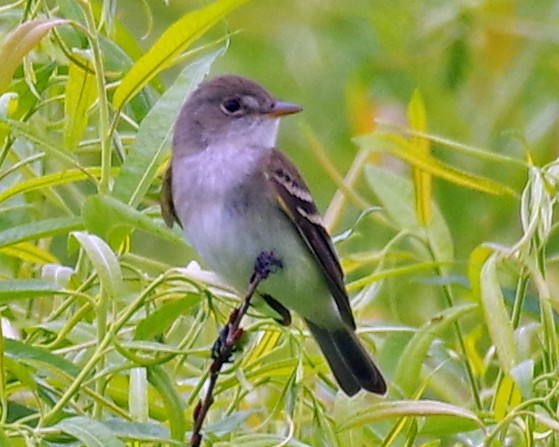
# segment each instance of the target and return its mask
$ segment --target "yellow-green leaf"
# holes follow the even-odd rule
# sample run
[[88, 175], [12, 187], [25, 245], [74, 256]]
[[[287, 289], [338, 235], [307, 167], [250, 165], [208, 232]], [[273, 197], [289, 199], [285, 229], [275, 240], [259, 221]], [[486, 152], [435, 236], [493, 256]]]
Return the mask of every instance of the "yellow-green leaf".
[[175, 59], [191, 45], [195, 40], [201, 36], [224, 16], [248, 0], [218, 0], [204, 8], [187, 14], [169, 27], [148, 51], [148, 52], [135, 63], [116, 89], [113, 99], [114, 106], [119, 109], [134, 96], [161, 71], [174, 63]]
[[516, 192], [509, 187], [484, 177], [479, 176], [460, 170], [431, 157], [427, 158], [423, 156], [405, 139], [396, 135], [377, 132], [364, 137], [360, 137], [356, 139], [359, 144], [372, 150], [383, 150], [404, 161], [415, 167], [419, 168], [426, 172], [455, 184], [481, 192], [498, 195], [509, 195], [516, 196]]
[[36, 264], [59, 263], [60, 261], [53, 255], [49, 252], [40, 248], [33, 244], [27, 242], [23, 242], [11, 246], [0, 248], [0, 254], [18, 258], [24, 261]]
[[50, 29], [60, 24], [67, 23], [67, 20], [59, 19], [37, 19], [23, 23], [8, 35], [0, 45], [0, 60], [2, 64], [0, 68], [0, 93], [3, 93], [9, 86], [14, 73], [17, 68], [21, 63], [24, 57], [34, 48]]
[[522, 396], [519, 389], [516, 385], [514, 380], [507, 374], [505, 374], [496, 392], [495, 400], [494, 415], [497, 422], [501, 421], [508, 415], [511, 410], [516, 408], [522, 402]]
[[66, 84], [65, 100], [64, 141], [66, 148], [73, 149], [77, 146], [87, 126], [88, 121], [87, 112], [96, 99], [97, 91], [95, 78], [88, 57], [82, 58], [76, 51], [73, 56], [80, 59], [81, 64], [71, 62], [68, 73], [68, 80]]
[[504, 297], [498, 280], [496, 264], [497, 258], [490, 248], [485, 246], [478, 246], [472, 253], [470, 259], [469, 274], [474, 300], [481, 302], [484, 315], [484, 319], [492, 342], [495, 348], [501, 369], [508, 375], [517, 362], [517, 351], [513, 327], [505, 303]]
[[89, 180], [97, 178], [101, 175], [101, 168], [97, 167], [78, 169], [61, 171], [53, 174], [45, 175], [41, 177], [33, 178], [19, 183], [0, 193], [0, 203], [18, 194], [74, 182]]
[[[417, 89], [413, 95], [408, 108], [408, 119], [410, 128], [415, 131], [410, 141], [411, 146], [415, 149], [418, 157], [422, 157], [428, 160], [431, 154], [430, 147], [430, 140], [420, 135], [427, 132], [427, 121], [424, 103], [421, 93]], [[418, 221], [421, 225], [426, 226], [429, 222], [431, 214], [432, 181], [430, 173], [414, 165], [413, 171], [413, 175], [415, 198], [415, 204]]]

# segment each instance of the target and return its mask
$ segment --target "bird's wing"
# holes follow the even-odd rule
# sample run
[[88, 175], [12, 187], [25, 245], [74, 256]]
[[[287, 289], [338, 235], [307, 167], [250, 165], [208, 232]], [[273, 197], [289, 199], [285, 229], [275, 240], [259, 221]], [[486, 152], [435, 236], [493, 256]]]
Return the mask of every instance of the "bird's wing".
[[307, 186], [293, 163], [279, 151], [273, 150], [263, 163], [264, 175], [271, 186], [279, 207], [286, 215], [292, 223], [320, 267], [326, 279], [330, 291], [335, 300], [341, 315], [346, 324], [355, 330], [355, 324], [346, 290], [343, 281], [343, 274], [338, 257], [332, 244], [331, 239], [323, 225], [315, 204]]
[[161, 214], [166, 224], [170, 227], [172, 227], [175, 221], [181, 225], [180, 221], [176, 213], [172, 193], [172, 170], [170, 162], [164, 176], [161, 188], [160, 199]]

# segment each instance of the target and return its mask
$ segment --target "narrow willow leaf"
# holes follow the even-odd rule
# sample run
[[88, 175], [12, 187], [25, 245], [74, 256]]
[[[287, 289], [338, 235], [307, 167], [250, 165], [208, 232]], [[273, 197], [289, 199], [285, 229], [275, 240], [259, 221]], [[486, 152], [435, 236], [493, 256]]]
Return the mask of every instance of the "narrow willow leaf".
[[28, 242], [24, 242], [7, 247], [0, 248], [0, 253], [4, 255], [14, 257], [29, 263], [38, 264], [59, 263], [58, 259], [48, 251]]
[[166, 332], [178, 316], [186, 312], [196, 304], [200, 302], [201, 298], [200, 294], [196, 293], [187, 293], [180, 299], [167, 302], [162, 305], [156, 310], [138, 323], [136, 327], [135, 339], [140, 340], [150, 340], [157, 336]]
[[170, 378], [167, 372], [161, 366], [152, 366], [148, 368], [148, 379], [151, 385], [157, 390], [164, 405], [167, 411], [168, 421], [171, 433], [171, 438], [177, 440], [183, 440], [188, 428], [185, 418], [185, 411], [182, 397], [178, 392], [175, 385], [174, 380]]
[[168, 140], [176, 116], [185, 99], [203, 79], [209, 71], [212, 64], [223, 52], [222, 48], [189, 65], [183, 69], [173, 84], [158, 101], [142, 122], [136, 136], [135, 142], [128, 155], [115, 181], [114, 192], [115, 197], [135, 207], [139, 205], [145, 194], [156, 176], [168, 146]]
[[159, 424], [151, 423], [130, 422], [130, 421], [114, 418], [110, 418], [103, 422], [103, 424], [110, 428], [112, 432], [120, 437], [131, 440], [148, 441], [160, 441], [166, 444], [173, 445], [175, 444], [169, 443], [169, 433], [168, 429]]
[[36, 146], [36, 150], [40, 150], [78, 169], [83, 170], [83, 168], [75, 157], [70, 153], [60, 149], [49, 141], [48, 138], [38, 134], [36, 132], [29, 123], [12, 120], [0, 116], [0, 122], [4, 122], [10, 127], [10, 131], [17, 137], [21, 138], [31, 143]]
[[508, 415], [510, 411], [516, 408], [522, 401], [522, 396], [512, 377], [506, 373], [503, 378], [499, 383], [498, 389], [496, 390], [494, 411], [494, 415], [497, 422], [501, 421]]
[[431, 157], [427, 158], [421, 156], [409, 142], [403, 138], [395, 135], [376, 132], [367, 136], [357, 138], [356, 141], [362, 147], [368, 148], [371, 150], [380, 150], [385, 151], [417, 168], [434, 176], [441, 178], [457, 185], [481, 192], [498, 195], [505, 195], [516, 196], [516, 192], [509, 187], [487, 178], [478, 176], [458, 169]]
[[[421, 225], [426, 226], [429, 222], [431, 215], [432, 187], [432, 180], [430, 174], [417, 167], [413, 167], [413, 173], [416, 211], [418, 219]], [[425, 108], [422, 96], [419, 90], [416, 90], [413, 95], [408, 108], [408, 117], [410, 128], [414, 131], [420, 133], [427, 133], [427, 121]], [[423, 157], [428, 160], [431, 157], [430, 140], [415, 133], [411, 139], [410, 144], [416, 151], [419, 157]]]
[[92, 167], [88, 168], [64, 170], [56, 173], [45, 175], [20, 182], [5, 190], [0, 193], [0, 203], [18, 194], [20, 194], [60, 185], [82, 181], [95, 179], [101, 176], [101, 169], [98, 167]]
[[171, 25], [153, 45], [144, 56], [135, 63], [116, 89], [113, 99], [113, 104], [118, 110], [134, 96], [162, 70], [169, 67], [179, 55], [223, 17], [248, 0], [218, 0], [202, 9], [189, 13]]
[[56, 355], [43, 348], [32, 346], [16, 340], [10, 339], [4, 339], [4, 346], [6, 355], [15, 360], [21, 363], [28, 364], [32, 364], [39, 363], [50, 366], [54, 371], [59, 370], [65, 374], [74, 377], [80, 372], [80, 368], [69, 361], [58, 355]]
[[147, 369], [140, 367], [130, 369], [129, 400], [129, 409], [132, 419], [138, 422], [146, 422], [149, 418], [148, 386], [147, 375]]
[[82, 220], [78, 217], [71, 217], [67, 218], [57, 218], [47, 219], [16, 226], [0, 232], [0, 247], [6, 247], [26, 241], [36, 240], [41, 238], [50, 237], [61, 234], [65, 234], [83, 228]]
[[22, 280], [8, 280], [0, 281], [0, 303], [5, 303], [21, 299], [27, 299], [54, 295], [64, 292], [61, 288], [55, 284], [39, 280]]
[[282, 338], [282, 332], [278, 330], [267, 330], [269, 331], [264, 331], [258, 342], [254, 344], [250, 351], [245, 354], [243, 358], [243, 365], [250, 365], [254, 362], [256, 362], [268, 353], [278, 346], [279, 343]]
[[36, 378], [34, 376], [34, 371], [26, 365], [9, 357], [10, 356], [5, 356], [3, 359], [6, 371], [12, 375], [22, 384], [30, 390], [36, 393], [39, 389]]
[[521, 362], [513, 368], [510, 373], [525, 400], [531, 399], [533, 397], [534, 379], [534, 360], [530, 359]]
[[443, 311], [428, 322], [413, 336], [400, 356], [400, 358], [393, 381], [407, 396], [411, 396], [417, 389], [422, 379], [421, 370], [430, 347], [434, 339], [438, 337], [459, 319], [476, 309], [477, 305], [471, 304], [449, 308]]
[[89, 57], [85, 53], [83, 58], [79, 51], [75, 50], [72, 55], [80, 60], [80, 65], [72, 61], [70, 63], [64, 98], [64, 106], [65, 116], [63, 134], [65, 148], [72, 150], [76, 148], [88, 124], [88, 117], [87, 112], [94, 102], [97, 96], [97, 90], [95, 76], [93, 72]]
[[[365, 169], [366, 179], [371, 189], [380, 201], [383, 208], [399, 230], [409, 231], [414, 234], [421, 240], [425, 240], [427, 231], [429, 237], [428, 243], [436, 261], [444, 263], [453, 260], [454, 256], [453, 242], [447, 225], [438, 206], [432, 204], [432, 216], [426, 229], [419, 226], [414, 206], [412, 183], [407, 178], [369, 164]], [[441, 264], [438, 268], [444, 272], [449, 269]]]
[[137, 229], [169, 241], [182, 245], [184, 241], [181, 237], [164, 225], [156, 222], [152, 219], [129, 205], [121, 202], [111, 197], [98, 195], [88, 196], [83, 206], [82, 211], [85, 228], [90, 232], [98, 235], [108, 242], [110, 246], [114, 249], [118, 248], [129, 234], [132, 229]]
[[465, 408], [438, 401], [428, 400], [421, 400], [417, 401], [409, 400], [400, 400], [402, 401], [382, 402], [371, 405], [359, 407], [344, 421], [340, 422], [339, 429], [344, 430], [356, 426], [364, 425], [391, 418], [396, 418], [410, 416], [418, 416], [422, 417], [437, 416], [451, 416], [466, 419], [472, 421], [479, 427], [483, 427], [482, 423], [473, 412]]
[[71, 236], [77, 240], [86, 253], [99, 277], [101, 284], [111, 297], [119, 297], [121, 292], [123, 283], [121, 270], [116, 256], [107, 244], [101, 239], [95, 235], [90, 234], [86, 232], [72, 232]]
[[96, 420], [81, 416], [64, 419], [53, 427], [72, 436], [81, 442], [87, 447], [125, 447], [124, 443], [118, 439], [110, 429], [102, 423]]
[[36, 46], [49, 30], [58, 25], [68, 23], [68, 20], [54, 19], [38, 19], [28, 21], [20, 25], [4, 39], [0, 48], [0, 60], [2, 64], [0, 68], [0, 93], [3, 93], [8, 87], [17, 68], [22, 62], [23, 58]]
[[513, 328], [499, 283], [496, 266], [497, 258], [489, 247], [479, 246], [472, 253], [470, 257], [469, 277], [471, 282], [474, 299], [479, 300], [482, 306], [485, 322], [492, 342], [495, 347], [500, 366], [505, 374], [510, 374], [511, 369], [517, 364], [517, 352]]

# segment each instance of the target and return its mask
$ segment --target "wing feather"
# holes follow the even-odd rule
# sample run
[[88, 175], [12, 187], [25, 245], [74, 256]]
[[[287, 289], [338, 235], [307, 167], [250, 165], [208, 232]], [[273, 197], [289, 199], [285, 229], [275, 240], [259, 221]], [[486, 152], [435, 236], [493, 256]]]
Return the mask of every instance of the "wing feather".
[[310, 193], [305, 183], [294, 164], [281, 152], [274, 150], [264, 162], [264, 172], [269, 184], [271, 185], [279, 207], [286, 215], [293, 224], [300, 236], [319, 265], [324, 275], [331, 293], [335, 300], [343, 320], [353, 329], [355, 329], [355, 323], [352, 313], [349, 300], [344, 283], [343, 274], [338, 257], [332, 244], [331, 239], [323, 225], [322, 220]]

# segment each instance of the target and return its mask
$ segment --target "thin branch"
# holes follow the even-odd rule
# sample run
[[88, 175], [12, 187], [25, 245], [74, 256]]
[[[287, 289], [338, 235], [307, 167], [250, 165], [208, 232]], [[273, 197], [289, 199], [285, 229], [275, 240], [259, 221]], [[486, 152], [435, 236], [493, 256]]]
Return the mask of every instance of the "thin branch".
[[239, 327], [243, 317], [247, 312], [252, 298], [260, 282], [268, 277], [270, 273], [274, 273], [278, 268], [282, 268], [282, 264], [280, 260], [274, 257], [273, 252], [262, 252], [258, 257], [255, 264], [253, 274], [250, 280], [248, 289], [241, 305], [230, 314], [228, 323], [221, 330], [212, 348], [212, 362], [210, 366], [210, 373], [208, 385], [204, 399], [199, 401], [194, 410], [193, 415], [194, 422], [192, 434], [190, 440], [190, 446], [195, 447], [199, 447], [202, 440], [201, 430], [205, 419], [210, 408], [214, 401], [213, 393], [218, 380], [219, 374], [225, 363], [228, 363], [238, 341], [243, 333], [243, 329]]

